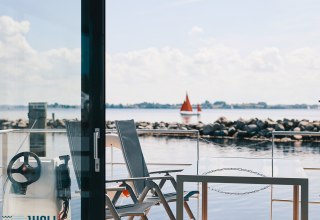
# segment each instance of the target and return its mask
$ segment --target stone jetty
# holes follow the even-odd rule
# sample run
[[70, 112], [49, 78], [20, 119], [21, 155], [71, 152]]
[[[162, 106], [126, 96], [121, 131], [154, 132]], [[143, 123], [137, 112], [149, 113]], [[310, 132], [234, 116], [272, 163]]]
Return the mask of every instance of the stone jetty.
[[[257, 118], [247, 119], [229, 120], [225, 117], [220, 117], [215, 121], [206, 124], [201, 122], [194, 124], [188, 124], [172, 122], [143, 122], [145, 121], [136, 122], [137, 129], [159, 129], [188, 130], [199, 130], [201, 136], [205, 137], [216, 138], [242, 139], [261, 140], [271, 139], [272, 131], [301, 131], [320, 132], [320, 121], [312, 121], [305, 119], [302, 120], [290, 119], [275, 120], [269, 119], [262, 120]], [[0, 119], [0, 129], [24, 129], [29, 127], [28, 120], [20, 119], [13, 121], [2, 119]], [[292, 141], [320, 141], [320, 137], [315, 137], [296, 135], [294, 136], [278, 137], [277, 141], [281, 141], [285, 142]], [[47, 127], [54, 129], [61, 129], [65, 128], [65, 119], [58, 119], [56, 120], [47, 120]], [[115, 129], [115, 123], [112, 121], [106, 121], [106, 129]]]

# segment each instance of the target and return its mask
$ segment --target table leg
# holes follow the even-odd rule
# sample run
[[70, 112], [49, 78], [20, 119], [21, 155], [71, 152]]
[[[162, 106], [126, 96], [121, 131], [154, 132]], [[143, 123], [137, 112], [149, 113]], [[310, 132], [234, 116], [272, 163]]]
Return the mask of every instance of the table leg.
[[176, 217], [177, 220], [182, 220], [183, 218], [183, 205], [184, 199], [183, 197], [184, 185], [183, 181], [180, 180], [179, 176], [177, 176], [177, 195], [176, 212], [177, 212]]
[[293, 220], [299, 220], [299, 185], [294, 185], [293, 188]]
[[207, 217], [208, 211], [207, 213], [208, 209], [207, 211], [208, 203], [208, 183], [206, 182], [202, 182], [202, 220], [206, 220], [208, 219]]

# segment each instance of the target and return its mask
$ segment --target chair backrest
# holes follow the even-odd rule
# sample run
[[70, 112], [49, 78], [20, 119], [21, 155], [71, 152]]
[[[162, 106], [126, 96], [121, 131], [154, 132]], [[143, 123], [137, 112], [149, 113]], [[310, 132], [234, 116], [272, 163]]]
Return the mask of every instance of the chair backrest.
[[[134, 120], [125, 120], [121, 121], [115, 121], [120, 141], [123, 154], [127, 167], [130, 177], [134, 178], [137, 177], [149, 177], [149, 173], [147, 169], [146, 163], [144, 158], [139, 140], [135, 125]], [[145, 186], [146, 181], [134, 181], [134, 186], [137, 193], [141, 194]]]
[[81, 134], [81, 122], [79, 121], [67, 121], [66, 124], [67, 134], [71, 156], [72, 161], [74, 168], [79, 189], [81, 189]]

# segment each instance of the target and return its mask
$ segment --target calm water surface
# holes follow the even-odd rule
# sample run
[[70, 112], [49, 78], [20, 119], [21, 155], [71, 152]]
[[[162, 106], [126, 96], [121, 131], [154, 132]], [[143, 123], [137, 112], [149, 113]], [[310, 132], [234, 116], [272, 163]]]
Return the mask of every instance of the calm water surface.
[[[270, 219], [271, 204], [270, 199], [271, 192], [270, 188], [253, 194], [239, 196], [222, 194], [211, 190], [209, 192], [209, 219], [229, 220]], [[189, 138], [182, 138], [162, 137], [142, 136], [140, 139], [146, 161], [154, 163], [188, 163], [192, 164], [196, 163], [196, 141]], [[220, 140], [220, 141], [213, 143], [200, 142], [200, 157], [212, 158], [217, 157], [233, 157], [234, 165], [235, 168], [244, 168], [244, 164], [241, 163], [240, 157], [254, 158], [253, 160], [256, 165], [248, 168], [252, 170], [263, 174], [265, 171], [259, 168], [259, 158], [271, 158], [271, 143], [266, 143], [253, 146], [251, 142], [237, 142]], [[299, 159], [304, 167], [320, 167], [320, 143], [307, 143], [303, 144], [277, 144], [275, 150], [275, 156], [278, 158], [293, 159]], [[46, 140], [47, 144], [46, 149], [48, 157], [55, 157], [65, 154], [70, 154], [67, 139], [65, 134], [46, 134]], [[320, 201], [320, 171], [307, 171], [306, 173], [310, 180], [310, 201]], [[292, 219], [292, 203], [286, 203], [272, 202], [273, 215], [273, 219]], [[107, 165], [107, 169], [106, 174], [108, 179], [123, 177], [128, 177], [125, 165]], [[242, 192], [251, 191], [257, 188], [257, 186], [247, 185], [223, 185], [210, 185], [210, 187], [216, 188], [230, 192]], [[17, 149], [21, 144], [26, 134], [10, 134], [8, 140], [10, 148], [8, 154], [10, 159], [15, 154]], [[286, 199], [292, 198], [292, 187], [274, 187], [273, 198]], [[167, 219], [164, 210], [162, 206], [158, 206], [151, 209], [149, 215], [149, 219], [160, 220]], [[80, 205], [79, 195], [73, 192], [73, 198], [71, 204], [73, 219], [79, 219]], [[123, 162], [122, 155], [119, 149], [107, 149], [107, 162], [110, 162], [112, 153], [114, 162]], [[183, 165], [173, 166], [175, 165], [149, 165], [149, 170], [170, 169], [183, 168], [188, 169], [188, 167]], [[191, 199], [190, 204], [192, 209], [197, 217], [201, 212], [201, 202], [197, 199]], [[319, 219], [320, 209], [320, 205], [310, 205], [310, 219]], [[72, 170], [72, 192], [78, 189], [73, 171]], [[20, 151], [28, 150], [28, 139]], [[186, 188], [193, 189], [197, 189], [197, 185], [187, 185]], [[238, 171], [234, 171], [231, 175], [241, 175]], [[166, 190], [170, 190], [170, 185], [166, 185]], [[208, 171], [212, 169], [209, 164], [207, 168]], [[170, 204], [175, 211], [174, 203]]]
[[[275, 110], [271, 109], [267, 110], [263, 109], [258, 110], [250, 109], [204, 109], [200, 117], [193, 116], [188, 119], [188, 123], [195, 123], [199, 121], [207, 123], [214, 122], [218, 117], [224, 116], [231, 120], [236, 120], [240, 118], [248, 119], [256, 117], [262, 119], [270, 118], [276, 120], [285, 118], [294, 119], [299, 119], [320, 120], [320, 110], [290, 109], [283, 109]], [[157, 121], [174, 122], [185, 122], [186, 120], [180, 116], [178, 109], [106, 109], [106, 119], [109, 120], [135, 119], [137, 121], [148, 121], [153, 122]], [[55, 109], [49, 108], [47, 118], [52, 118], [52, 113], [54, 113], [56, 119], [71, 119], [80, 118], [80, 109]], [[28, 109], [24, 108], [22, 109], [0, 109], [0, 119], [5, 118], [13, 120], [20, 118], [27, 119]]]

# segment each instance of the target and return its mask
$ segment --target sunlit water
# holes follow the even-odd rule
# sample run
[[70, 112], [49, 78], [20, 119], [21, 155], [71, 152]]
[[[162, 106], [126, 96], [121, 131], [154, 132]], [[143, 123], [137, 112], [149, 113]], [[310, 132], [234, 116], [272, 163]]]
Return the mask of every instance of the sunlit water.
[[[216, 219], [231, 220], [238, 219], [242, 220], [253, 219], [270, 219], [271, 207], [270, 197], [271, 193], [270, 188], [253, 194], [243, 195], [228, 195], [219, 193], [209, 190], [209, 219]], [[149, 163], [171, 163], [192, 164], [196, 163], [197, 153], [196, 140], [188, 138], [156, 137], [148, 136], [142, 136], [140, 139], [146, 161]], [[243, 168], [240, 157], [256, 158], [253, 160], [257, 165], [249, 168], [253, 171], [263, 173], [259, 168], [259, 158], [271, 158], [271, 143], [265, 143], [260, 145], [252, 146], [253, 142], [237, 142], [220, 140], [216, 143], [212, 143], [200, 142], [200, 158], [229, 157], [233, 157], [235, 167]], [[320, 167], [320, 143], [307, 143], [303, 144], [276, 144], [275, 151], [275, 157], [280, 158], [295, 159], [299, 159], [304, 167]], [[70, 154], [67, 139], [65, 134], [47, 134], [46, 139], [47, 145], [46, 149], [48, 157], [55, 157], [66, 154]], [[320, 171], [305, 171], [310, 181], [310, 201], [320, 201]], [[272, 211], [273, 219], [292, 219], [292, 203], [286, 203], [272, 202]], [[9, 160], [14, 155], [26, 136], [26, 134], [9, 134], [8, 139], [8, 144], [9, 148], [8, 155]], [[208, 185], [211, 187], [218, 188], [224, 191], [231, 192], [243, 192], [255, 190], [258, 186], [248, 185], [223, 185]], [[111, 166], [108, 164], [106, 174], [108, 179], [128, 176], [125, 165], [115, 165]], [[284, 199], [292, 199], [292, 186], [286, 187], [275, 187], [274, 190], [273, 198]], [[71, 201], [72, 219], [80, 219], [80, 200], [78, 194], [74, 193]], [[158, 206], [152, 208], [149, 214], [149, 219], [161, 220], [168, 219], [162, 206]], [[201, 217], [201, 199], [191, 199], [190, 204], [193, 211], [196, 216]], [[188, 166], [180, 165], [176, 166], [172, 165], [165, 166], [153, 165], [148, 165], [149, 170], [170, 169], [183, 168], [188, 170]], [[320, 209], [320, 205], [309, 205], [310, 219], [319, 219]], [[113, 149], [113, 162], [123, 162], [122, 155], [118, 149]], [[71, 164], [72, 176], [72, 192], [77, 191], [77, 186], [72, 166]], [[111, 148], [106, 150], [107, 158], [107, 162], [111, 161]], [[28, 150], [29, 139], [25, 143], [19, 151]], [[187, 185], [186, 189], [197, 189], [197, 185]], [[175, 212], [175, 203], [171, 203], [172, 210]], [[237, 171], [232, 171], [231, 175], [237, 175]], [[170, 185], [166, 185], [166, 190], [170, 190]], [[209, 165], [207, 171], [211, 170]]]

